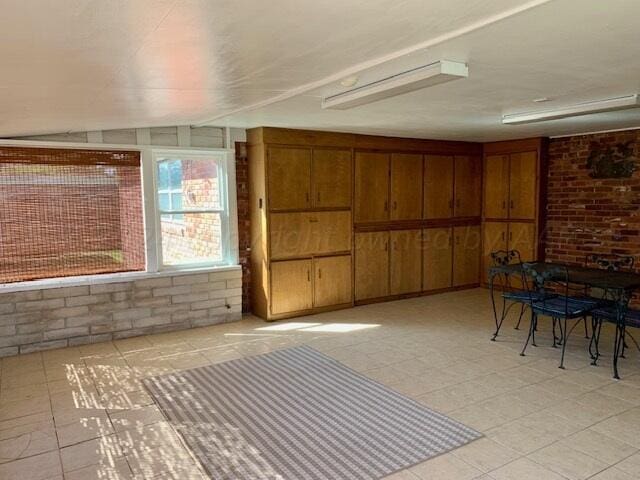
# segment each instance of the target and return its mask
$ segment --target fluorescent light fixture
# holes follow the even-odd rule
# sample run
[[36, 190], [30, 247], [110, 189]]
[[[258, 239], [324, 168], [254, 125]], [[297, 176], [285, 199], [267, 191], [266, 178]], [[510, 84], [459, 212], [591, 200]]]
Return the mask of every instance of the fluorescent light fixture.
[[502, 123], [510, 125], [525, 124], [565, 118], [591, 114], [627, 109], [640, 107], [640, 100], [639, 95], [635, 94], [626, 96], [577, 104], [570, 106], [554, 109], [524, 113], [503, 115]]
[[322, 109], [347, 109], [370, 103], [450, 81], [468, 77], [468, 66], [464, 63], [442, 60], [398, 73], [344, 92], [324, 98], [322, 104]]

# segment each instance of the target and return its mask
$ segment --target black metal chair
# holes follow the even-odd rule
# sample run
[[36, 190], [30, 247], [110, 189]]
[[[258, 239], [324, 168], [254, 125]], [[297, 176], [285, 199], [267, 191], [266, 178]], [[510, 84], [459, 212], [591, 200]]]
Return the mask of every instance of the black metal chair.
[[[571, 290], [568, 271], [567, 267], [558, 265], [523, 263], [522, 268], [523, 273], [522, 280], [529, 295], [528, 303], [531, 310], [531, 318], [529, 332], [521, 353], [523, 357], [530, 340], [535, 347], [535, 333], [539, 316], [551, 317], [553, 328], [553, 348], [558, 345], [555, 332], [557, 323], [560, 328], [562, 352], [559, 368], [564, 369], [564, 359], [569, 335], [576, 325], [598, 305], [597, 300], [589, 301], [585, 298], [577, 299], [568, 294]], [[567, 322], [574, 319], [578, 320], [569, 330]]]
[[[595, 292], [590, 292], [601, 299], [599, 306], [591, 312], [593, 333], [589, 348], [593, 360], [591, 365], [597, 365], [597, 361], [600, 356], [599, 349], [599, 342], [602, 325], [604, 321], [618, 325], [618, 299], [614, 298], [613, 294], [606, 289]], [[606, 255], [594, 254], [586, 256], [585, 266], [593, 266], [609, 271], [633, 271], [635, 260], [634, 256], [610, 254]], [[620, 337], [616, 329], [616, 338], [614, 344], [614, 356], [624, 357], [624, 352], [627, 347], [626, 338], [628, 334], [640, 351], [640, 347], [631, 333], [626, 331], [626, 327], [640, 328], [640, 310], [628, 308], [625, 304], [623, 311], [624, 318]]]

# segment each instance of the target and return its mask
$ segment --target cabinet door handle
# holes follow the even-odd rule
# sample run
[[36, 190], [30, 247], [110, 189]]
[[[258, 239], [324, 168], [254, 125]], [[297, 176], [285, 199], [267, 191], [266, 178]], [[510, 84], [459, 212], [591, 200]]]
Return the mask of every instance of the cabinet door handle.
[[320, 279], [322, 278], [321, 269], [320, 267], [318, 270], [318, 278]]
[[321, 199], [321, 194], [319, 191], [317, 194], [317, 202], [320, 203]]
[[388, 252], [388, 241], [385, 241], [384, 248], [385, 253], [387, 250]]
[[310, 274], [310, 270], [307, 270], [307, 278], [309, 282], [311, 281]]
[[510, 208], [513, 209], [514, 209], [514, 202], [512, 199], [510, 202]]
[[388, 209], [388, 201], [385, 201], [384, 204], [384, 211], [387, 211]]
[[453, 209], [453, 200], [449, 200], [448, 205], [450, 209]]
[[504, 230], [501, 234], [502, 240], [505, 240], [505, 235], [506, 237]]
[[308, 204], [310, 201], [310, 195], [308, 191], [305, 193], [306, 203]]
[[509, 240], [512, 241], [513, 239], [513, 234], [510, 230], [509, 235]]
[[502, 208], [503, 210], [506, 209], [506, 202], [504, 199], [502, 202]]

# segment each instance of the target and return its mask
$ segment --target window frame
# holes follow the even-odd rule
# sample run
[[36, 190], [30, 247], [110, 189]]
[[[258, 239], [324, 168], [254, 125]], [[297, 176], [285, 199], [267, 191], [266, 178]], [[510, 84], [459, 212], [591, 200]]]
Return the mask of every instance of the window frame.
[[[231, 185], [235, 187], [235, 168], [235, 163], [232, 150], [224, 149], [215, 149], [199, 150], [175, 148], [169, 149], [165, 148], [157, 149], [153, 148], [151, 152], [152, 188], [155, 243], [155, 258], [157, 271], [183, 271], [187, 270], [228, 266], [234, 265], [238, 263], [237, 240], [237, 217], [235, 201], [235, 188], [231, 189]], [[166, 211], [161, 210], [159, 203], [159, 197], [158, 164], [166, 157], [173, 157], [177, 159], [185, 159], [201, 161], [216, 160], [218, 164], [218, 171], [220, 175], [220, 191], [221, 209], [202, 209], [202, 213], [220, 213], [222, 237], [221, 239], [222, 257], [221, 261], [203, 262], [191, 262], [177, 265], [165, 264], [163, 258], [162, 244], [161, 217]], [[187, 214], [198, 213], [198, 211], [183, 210], [170, 212], [174, 214]], [[233, 176], [229, 173], [233, 169]], [[144, 199], [148, 199], [147, 194]]]
[[[26, 291], [73, 286], [103, 284], [138, 280], [177, 274], [200, 273], [223, 271], [234, 271], [241, 268], [239, 261], [239, 249], [235, 150], [231, 148], [209, 148], [166, 146], [157, 147], [147, 144], [115, 144], [90, 142], [84, 143], [55, 141], [0, 139], [0, 145], [5, 146], [80, 149], [139, 151], [141, 156], [141, 182], [146, 261], [146, 267], [144, 271], [62, 277], [57, 277], [19, 282], [0, 284], [0, 293]], [[228, 227], [226, 234], [228, 249], [225, 263], [209, 264], [199, 267], [194, 265], [163, 267], [159, 260], [159, 237], [157, 215], [155, 178], [153, 157], [154, 153], [173, 155], [190, 154], [208, 156], [216, 154], [224, 156], [226, 168], [226, 192]]]

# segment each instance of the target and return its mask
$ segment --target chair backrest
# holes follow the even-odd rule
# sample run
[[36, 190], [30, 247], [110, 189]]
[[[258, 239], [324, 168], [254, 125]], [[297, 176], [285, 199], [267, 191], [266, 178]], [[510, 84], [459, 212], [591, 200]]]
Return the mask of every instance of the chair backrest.
[[492, 260], [494, 266], [504, 266], [512, 264], [518, 264], [522, 263], [520, 254], [518, 250], [498, 250], [490, 253]]
[[564, 308], [563, 314], [568, 316], [569, 308], [568, 302], [570, 285], [569, 284], [569, 276], [567, 267], [560, 265], [551, 265], [543, 263], [522, 263], [522, 281], [529, 295], [529, 301], [531, 305], [535, 302], [544, 306], [548, 299], [555, 298], [559, 295], [563, 298]]
[[[499, 250], [491, 252], [490, 255], [494, 267], [506, 266], [509, 265], [522, 263], [519, 251], [513, 249], [511, 250]], [[505, 273], [498, 275], [503, 286], [513, 290], [510, 276]]]
[[632, 270], [635, 262], [635, 258], [629, 255], [607, 254], [590, 254], [585, 257], [585, 266], [597, 268], [610, 271], [619, 271]]

